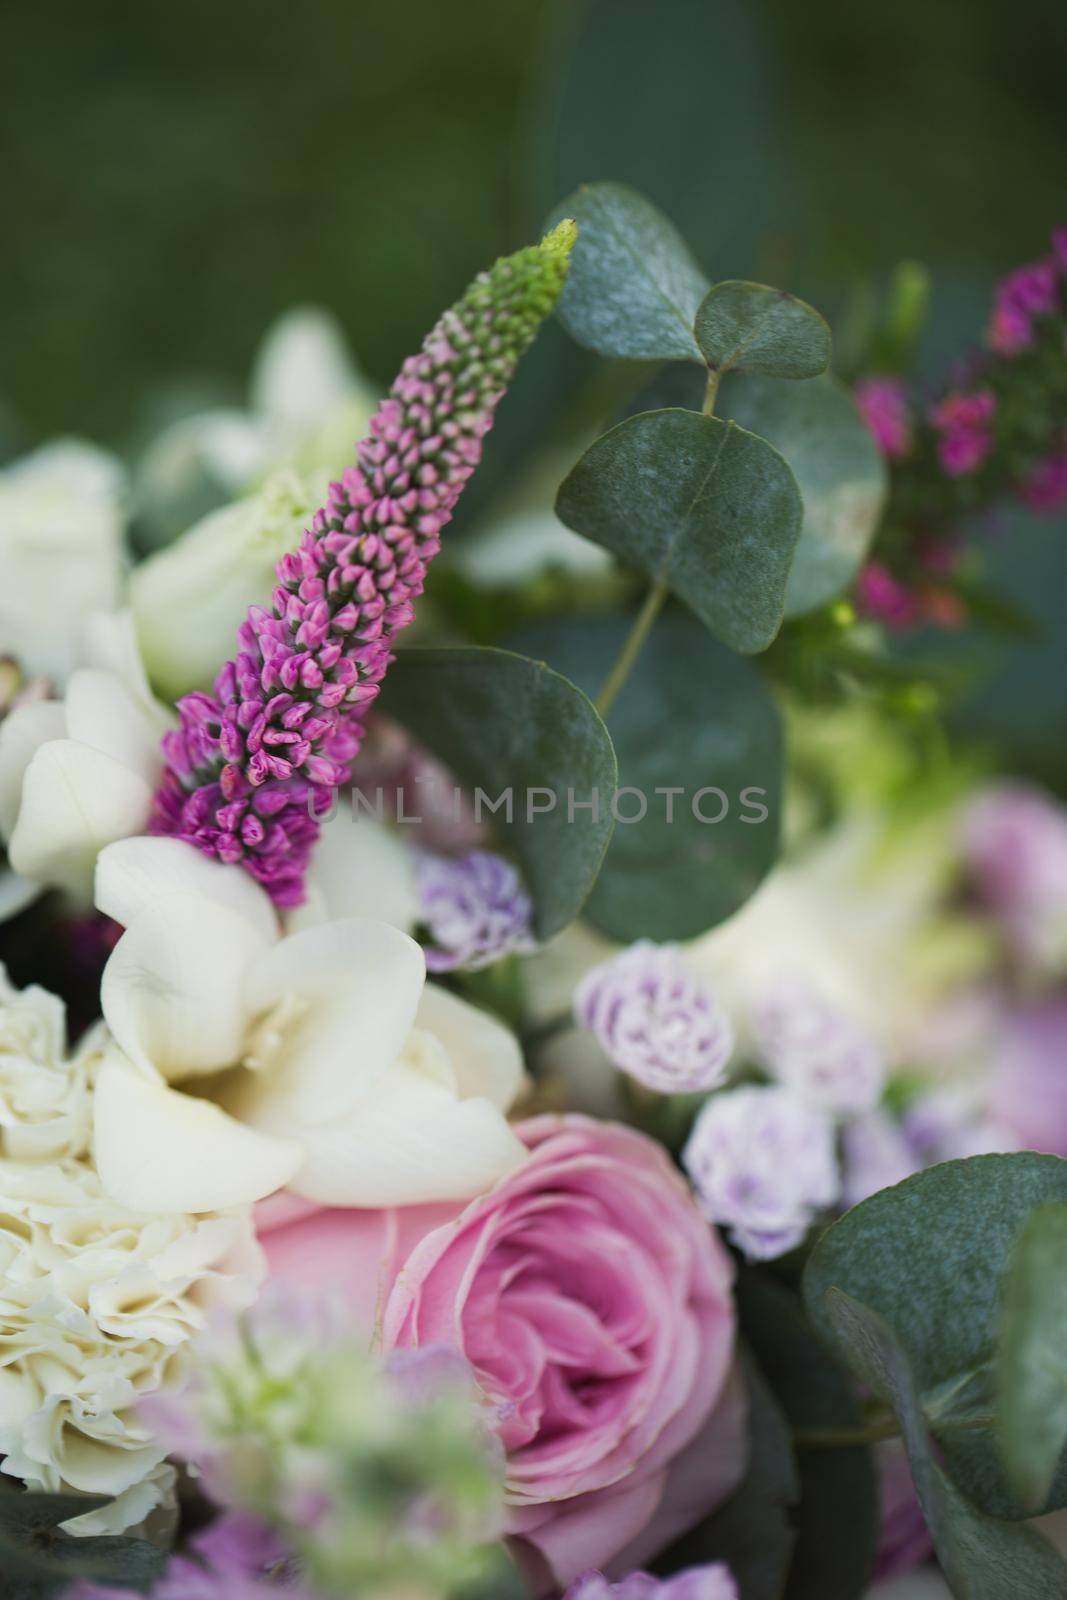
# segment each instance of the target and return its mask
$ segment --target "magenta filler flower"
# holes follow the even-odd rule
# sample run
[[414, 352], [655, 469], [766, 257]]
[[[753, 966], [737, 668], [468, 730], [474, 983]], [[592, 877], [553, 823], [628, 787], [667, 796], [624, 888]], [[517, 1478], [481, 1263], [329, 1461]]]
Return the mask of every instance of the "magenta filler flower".
[[410, 622], [427, 570], [464, 485], [475, 470], [494, 412], [519, 360], [560, 293], [576, 231], [573, 222], [563, 222], [541, 243], [495, 263], [440, 320], [417, 355], [409, 357], [371, 422], [370, 433], [295, 552], [282, 557], [270, 606], [252, 606], [239, 632], [237, 655], [219, 672], [212, 695], [196, 692], [179, 702], [180, 727], [164, 739], [166, 770], [155, 800], [151, 831], [183, 838], [223, 862], [243, 864], [282, 907], [301, 903], [307, 864], [334, 786], [347, 782], [368, 707], [377, 695], [396, 634]]

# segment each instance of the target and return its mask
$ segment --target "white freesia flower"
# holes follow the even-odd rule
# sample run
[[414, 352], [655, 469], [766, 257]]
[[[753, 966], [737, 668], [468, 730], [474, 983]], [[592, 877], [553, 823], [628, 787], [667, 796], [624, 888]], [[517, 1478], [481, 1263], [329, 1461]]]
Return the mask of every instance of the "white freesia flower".
[[84, 904], [90, 904], [96, 856], [105, 844], [143, 831], [148, 821], [152, 795], [162, 769], [160, 738], [171, 722], [170, 714], [151, 696], [135, 644], [129, 615], [125, 613], [90, 618], [85, 629], [84, 664], [71, 673], [63, 698], [16, 707], [0, 725], [0, 832], [6, 841], [10, 863], [19, 876], [41, 887], [59, 887]]
[[[141, 1397], [185, 1381], [189, 1348], [218, 1304], [238, 1310], [251, 1302], [264, 1269], [248, 1210], [206, 1215], [130, 1210], [106, 1193], [87, 1153], [92, 1083], [99, 1066], [100, 1029], [85, 1043], [75, 1063], [62, 1062], [62, 1006], [40, 990], [12, 991], [6, 987], [0, 1022], [3, 1056], [37, 1057], [38, 1079], [30, 1119], [4, 1125], [0, 1178], [0, 1469], [35, 1489], [115, 1496], [115, 1502], [68, 1525], [82, 1535], [117, 1531], [140, 1523], [170, 1492], [174, 1474], [164, 1463], [165, 1449], [137, 1413]], [[72, 1083], [85, 1114], [71, 1115]], [[63, 1151], [53, 1160], [47, 1136]]]
[[363, 436], [378, 396], [352, 361], [341, 327], [328, 312], [312, 306], [287, 311], [268, 331], [258, 353], [247, 408], [218, 407], [182, 416], [156, 435], [138, 462], [135, 481], [135, 502], [145, 531], [153, 542], [162, 544], [205, 512], [251, 490], [268, 473], [285, 466], [321, 479], [320, 488], [350, 460], [354, 441]]
[[525, 1152], [503, 1116], [521, 1084], [521, 1057], [513, 1037], [499, 1023], [426, 981], [422, 951], [409, 937], [385, 923], [357, 920], [326, 923], [279, 938], [269, 897], [240, 869], [212, 862], [181, 841], [146, 838], [122, 841], [102, 852], [97, 873], [97, 906], [127, 928], [104, 969], [101, 1005], [114, 1043], [97, 1076], [93, 1145], [106, 1189], [123, 1204], [203, 1211], [256, 1200], [283, 1186], [320, 1203], [351, 1206], [399, 1205], [472, 1197], [520, 1163]]
[[0, 651], [14, 656], [28, 676], [42, 673], [60, 685], [75, 665], [83, 620], [92, 612], [113, 609], [118, 602], [122, 567], [124, 482], [121, 467], [112, 455], [73, 438], [45, 446], [0, 471], [0, 559], [5, 577], [0, 592]]
[[318, 487], [289, 468], [270, 477], [258, 492], [208, 514], [171, 544], [137, 566], [130, 579], [130, 601], [143, 657], [155, 688], [173, 700], [195, 688], [210, 688], [221, 664], [232, 657], [238, 628], [252, 602], [263, 602], [272, 592], [276, 562], [288, 551], [296, 548], [321, 498]]

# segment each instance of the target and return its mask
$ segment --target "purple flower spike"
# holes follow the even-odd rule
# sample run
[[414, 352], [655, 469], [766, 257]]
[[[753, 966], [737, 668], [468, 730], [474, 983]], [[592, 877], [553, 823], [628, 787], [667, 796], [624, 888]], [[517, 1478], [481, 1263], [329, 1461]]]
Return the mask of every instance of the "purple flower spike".
[[429, 971], [479, 970], [513, 953], [530, 953], [536, 946], [531, 930], [532, 904], [513, 865], [489, 851], [473, 850], [459, 857], [424, 855], [417, 864], [416, 880], [422, 915], [434, 943], [425, 951]]
[[729, 1229], [732, 1240], [751, 1259], [770, 1259], [786, 1253], [802, 1241], [816, 1213], [834, 1203], [841, 1189], [831, 1119], [788, 1089], [777, 1087], [744, 1087], [711, 1096], [697, 1119], [681, 1158], [708, 1219]]
[[407, 361], [372, 421], [370, 433], [296, 551], [281, 558], [270, 606], [253, 606], [239, 631], [237, 656], [220, 671], [212, 695], [196, 692], [179, 702], [180, 727], [164, 739], [165, 776], [155, 798], [151, 831], [181, 837], [222, 862], [241, 863], [283, 908], [302, 902], [307, 865], [334, 787], [347, 782], [368, 709], [377, 695], [397, 633], [409, 623], [443, 530], [481, 456], [482, 443], [516, 366], [562, 289], [576, 228], [564, 221], [538, 245], [501, 260], [480, 276]]
[[706, 1091], [721, 1085], [734, 1044], [733, 1026], [709, 989], [688, 973], [675, 948], [640, 940], [623, 953], [589, 971], [575, 991], [574, 1010], [578, 1024], [591, 1030], [613, 1063], [645, 1088], [664, 1094]]

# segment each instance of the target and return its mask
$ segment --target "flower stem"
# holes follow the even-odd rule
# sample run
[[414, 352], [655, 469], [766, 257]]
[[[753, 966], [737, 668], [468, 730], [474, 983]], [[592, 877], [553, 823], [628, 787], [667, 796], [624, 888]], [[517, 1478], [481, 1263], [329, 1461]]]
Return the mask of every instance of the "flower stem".
[[661, 578], [651, 586], [631, 629], [609, 674], [596, 699], [596, 708], [602, 718], [606, 718], [619, 692], [626, 680], [662, 606], [669, 593], [668, 585]]
[[718, 369], [709, 369], [707, 384], [702, 411], [705, 416], [711, 416], [714, 411], [721, 374]]

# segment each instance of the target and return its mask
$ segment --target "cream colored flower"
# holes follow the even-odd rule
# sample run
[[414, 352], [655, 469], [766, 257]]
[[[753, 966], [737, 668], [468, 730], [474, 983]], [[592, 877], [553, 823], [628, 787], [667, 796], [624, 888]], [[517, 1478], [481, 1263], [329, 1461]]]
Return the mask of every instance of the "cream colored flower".
[[88, 1051], [84, 1049], [67, 1058], [64, 1006], [57, 997], [34, 985], [20, 991], [12, 986], [0, 964], [0, 1156], [22, 1160], [49, 1160], [82, 1153], [87, 1146], [90, 1126], [90, 1103], [88, 1077]]
[[192, 846], [172, 839], [142, 838], [119, 842], [101, 853], [97, 876], [97, 906], [127, 928], [103, 972], [102, 1009], [114, 1042], [98, 1070], [94, 1118], [94, 1154], [103, 1183], [121, 1204], [199, 1212], [250, 1202], [286, 1185], [323, 1204], [373, 1207], [470, 1198], [521, 1163], [525, 1150], [504, 1119], [522, 1081], [521, 1054], [502, 1024], [426, 981], [422, 951], [407, 935], [385, 923], [353, 919], [330, 922], [280, 937], [269, 898], [245, 872], [202, 857]]
[[39, 886], [60, 888], [85, 905], [90, 904], [96, 857], [104, 844], [144, 831], [162, 764], [159, 741], [173, 718], [151, 697], [127, 613], [92, 618], [86, 626], [84, 664], [72, 671], [62, 700], [48, 700], [15, 708], [0, 725], [0, 833], [6, 838], [10, 863], [19, 875]]

